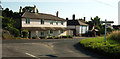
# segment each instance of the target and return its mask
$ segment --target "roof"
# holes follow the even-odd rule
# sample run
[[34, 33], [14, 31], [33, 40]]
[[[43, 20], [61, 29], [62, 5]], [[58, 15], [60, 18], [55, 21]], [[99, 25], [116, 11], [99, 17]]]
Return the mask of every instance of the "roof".
[[40, 19], [53, 20], [59, 20], [57, 21], [61, 20], [59, 21], [65, 21], [65, 19], [61, 18], [58, 17], [50, 14], [40, 13], [35, 13], [25, 12], [22, 16], [22, 18], [27, 18], [36, 19]]
[[67, 23], [68, 27], [70, 25], [89, 25], [87, 24], [86, 24], [83, 22], [79, 20], [68, 20]]
[[49, 30], [67, 30], [67, 28], [65, 27], [22, 27], [22, 30], [30, 30], [28, 31], [40, 30], [44, 31]]

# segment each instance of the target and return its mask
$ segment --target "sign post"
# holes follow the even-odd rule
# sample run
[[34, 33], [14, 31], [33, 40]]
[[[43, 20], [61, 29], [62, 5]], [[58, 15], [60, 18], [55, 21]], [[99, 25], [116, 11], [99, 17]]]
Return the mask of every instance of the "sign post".
[[101, 23], [105, 23], [105, 41], [106, 43], [106, 39], [107, 29], [107, 23], [115, 23], [112, 21], [107, 21], [105, 18], [105, 21], [100, 21]]

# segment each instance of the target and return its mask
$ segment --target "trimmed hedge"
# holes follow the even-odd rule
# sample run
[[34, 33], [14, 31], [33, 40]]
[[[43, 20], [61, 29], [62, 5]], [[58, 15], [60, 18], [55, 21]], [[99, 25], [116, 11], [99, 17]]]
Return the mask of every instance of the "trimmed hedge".
[[81, 40], [80, 41], [80, 45], [86, 49], [92, 51], [96, 53], [110, 57], [116, 58], [120, 58], [119, 54], [120, 56], [120, 43], [117, 42], [113, 40], [107, 40], [105, 43], [104, 38], [105, 37], [99, 37], [97, 38], [89, 38]]

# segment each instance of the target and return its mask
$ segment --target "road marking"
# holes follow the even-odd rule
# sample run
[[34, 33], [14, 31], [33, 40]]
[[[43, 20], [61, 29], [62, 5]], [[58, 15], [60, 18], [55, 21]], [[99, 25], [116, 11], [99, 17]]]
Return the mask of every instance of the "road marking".
[[37, 57], [33, 55], [28, 53], [24, 53], [32, 57]]

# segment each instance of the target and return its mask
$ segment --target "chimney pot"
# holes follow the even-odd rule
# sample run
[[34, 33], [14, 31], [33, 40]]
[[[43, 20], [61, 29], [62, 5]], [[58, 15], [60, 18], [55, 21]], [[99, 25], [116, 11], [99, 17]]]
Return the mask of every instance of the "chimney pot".
[[84, 17], [84, 21], [86, 21], [86, 17]]
[[22, 6], [21, 5], [19, 11], [20, 13], [24, 11], [22, 11]]
[[68, 20], [68, 18], [65, 19]]
[[73, 20], [75, 20], [75, 14], [73, 14]]
[[57, 10], [56, 15], [58, 17], [59, 12]]
[[37, 13], [37, 9], [35, 4], [34, 7], [34, 8], [33, 12], [36, 13]]

